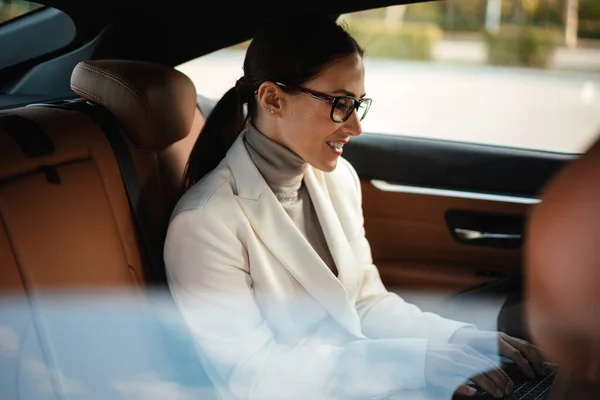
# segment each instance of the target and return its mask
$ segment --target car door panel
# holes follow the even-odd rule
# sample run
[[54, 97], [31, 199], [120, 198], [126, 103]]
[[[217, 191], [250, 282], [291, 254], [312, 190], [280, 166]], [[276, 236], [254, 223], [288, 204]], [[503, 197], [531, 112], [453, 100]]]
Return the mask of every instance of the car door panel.
[[467, 199], [384, 191], [375, 187], [369, 180], [362, 180], [363, 208], [367, 237], [371, 245], [373, 257], [380, 270], [382, 278], [387, 285], [401, 288], [445, 290], [455, 292], [492, 280], [500, 273], [510, 273], [520, 268], [520, 249], [503, 249], [468, 246], [455, 240], [446, 223], [446, 212], [451, 209], [468, 210], [519, 215], [526, 215], [529, 205], [504, 203]]
[[361, 179], [366, 234], [371, 246], [373, 258], [387, 287], [407, 291], [433, 291], [449, 294], [457, 293], [519, 271], [521, 267], [522, 227], [528, 213], [538, 202], [536, 195], [546, 182], [567, 162], [576, 156], [413, 138], [390, 135], [363, 134], [345, 147], [345, 156], [355, 167]]
[[500, 147], [469, 143], [419, 138], [398, 135], [366, 133], [353, 139], [344, 149], [344, 157], [351, 161], [361, 178], [374, 179], [413, 186], [470, 192], [534, 198], [547, 181], [566, 161], [570, 161], [575, 156], [566, 154]]

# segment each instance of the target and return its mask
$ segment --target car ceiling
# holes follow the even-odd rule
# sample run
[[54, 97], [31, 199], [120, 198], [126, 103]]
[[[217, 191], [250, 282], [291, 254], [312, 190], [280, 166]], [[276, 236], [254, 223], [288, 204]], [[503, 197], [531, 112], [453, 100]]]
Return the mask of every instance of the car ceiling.
[[[103, 36], [93, 58], [111, 58], [141, 60], [174, 66], [219, 49], [250, 39], [258, 26], [271, 16], [284, 17], [289, 14], [304, 13], [317, 13], [335, 16], [345, 13], [394, 5], [412, 3], [421, 1], [389, 0], [347, 0], [341, 1], [306, 0], [295, 2], [258, 0], [206, 2], [198, 1], [168, 1], [153, 5], [147, 2], [115, 0], [88, 1], [74, 0], [41, 0], [37, 2], [62, 10], [70, 15], [77, 27], [77, 43], [82, 44], [92, 39], [104, 29]], [[308, 23], [306, 29], [311, 29]]]

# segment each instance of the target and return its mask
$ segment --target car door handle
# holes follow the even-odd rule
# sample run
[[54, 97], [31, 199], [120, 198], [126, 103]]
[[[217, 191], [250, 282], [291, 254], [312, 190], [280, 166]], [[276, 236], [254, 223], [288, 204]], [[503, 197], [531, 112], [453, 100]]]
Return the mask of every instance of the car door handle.
[[474, 230], [465, 229], [459, 228], [455, 228], [454, 232], [461, 240], [470, 241], [480, 240], [485, 239], [508, 240], [522, 240], [522, 234], [495, 233], [491, 232], [485, 232]]

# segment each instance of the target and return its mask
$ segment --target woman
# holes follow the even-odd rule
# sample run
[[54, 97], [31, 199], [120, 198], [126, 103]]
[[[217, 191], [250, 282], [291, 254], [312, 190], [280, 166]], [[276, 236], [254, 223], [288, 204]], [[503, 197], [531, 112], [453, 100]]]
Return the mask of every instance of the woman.
[[361, 133], [360, 120], [365, 117], [372, 101], [365, 96], [363, 50], [343, 28], [326, 18], [273, 21], [254, 36], [244, 62], [244, 76], [223, 96], [210, 115], [191, 154], [186, 175], [187, 190], [173, 214], [165, 245], [165, 260], [173, 297], [195, 336], [208, 373], [223, 398], [361, 399], [393, 395], [398, 391], [436, 386], [473, 396], [473, 390], [463, 384], [469, 376], [480, 386], [500, 398], [510, 390], [511, 381], [492, 361], [473, 349], [494, 351], [500, 342], [500, 351], [516, 361], [529, 373], [543, 373], [543, 363], [533, 347], [526, 342], [425, 313], [385, 289], [373, 264], [363, 226], [360, 183], [355, 171], [342, 156], [344, 144]]

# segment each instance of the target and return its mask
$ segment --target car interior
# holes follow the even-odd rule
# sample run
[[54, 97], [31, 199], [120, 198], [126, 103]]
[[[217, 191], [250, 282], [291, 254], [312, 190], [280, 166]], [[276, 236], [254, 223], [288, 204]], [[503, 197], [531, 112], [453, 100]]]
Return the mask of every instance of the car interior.
[[[201, 56], [251, 39], [255, 29], [268, 18], [317, 10], [332, 16], [405, 3], [400, 0], [325, 2], [306, 1], [293, 3], [252, 0], [241, 3], [219, 2], [207, 6], [198, 2], [176, 2], [170, 5], [125, 1], [39, 0], [43, 7], [0, 26], [0, 291], [5, 304], [0, 307], [0, 342], [7, 340], [3, 328], [17, 332], [19, 353], [0, 361], [0, 398], [90, 398], [64, 375], [98, 361], [105, 349], [86, 340], [76, 346], [68, 330], [79, 324], [113, 338], [108, 321], [79, 310], [75, 319], [51, 320], [52, 311], [44, 312], [44, 296], [71, 293], [101, 293], [117, 290], [135, 294], [168, 293], [161, 251], [171, 213], [181, 193], [187, 158], [215, 101], [175, 66]], [[574, 250], [559, 240], [567, 230], [598, 238], [598, 190], [581, 199], [561, 199], [561, 193], [577, 193], [598, 179], [598, 147], [587, 156], [399, 135], [366, 132], [346, 146], [344, 157], [352, 163], [361, 179], [366, 234], [385, 286], [432, 310], [440, 302], [483, 285], [524, 273], [543, 277], [547, 269], [557, 272]], [[49, 368], [47, 391], [40, 395], [22, 377], [27, 364], [18, 361], [34, 350]], [[536, 310], [549, 308], [567, 278], [553, 281], [532, 278], [531, 289]], [[589, 290], [577, 298], [566, 286], [563, 295], [574, 299], [570, 306], [583, 310], [580, 321], [597, 321], [590, 306], [597, 292], [588, 286]], [[598, 259], [592, 242], [578, 254], [591, 254], [574, 274], [583, 279], [597, 273]], [[162, 363], [149, 355], [148, 343], [127, 339], [121, 346], [149, 363]], [[582, 332], [595, 332], [577, 354], [597, 354], [598, 326], [582, 324]], [[584, 231], [555, 216], [586, 203], [585, 214], [577, 214]], [[196, 369], [188, 348], [169, 355], [174, 362]], [[551, 349], [561, 349], [547, 330], [531, 329]], [[203, 380], [201, 398], [213, 398], [207, 381], [187, 370], [185, 380]], [[574, 176], [558, 174], [568, 166], [593, 172]], [[557, 202], [546, 205], [544, 188], [555, 183], [549, 195]], [[530, 239], [534, 249], [554, 248], [553, 257], [543, 251], [527, 252]], [[568, 356], [557, 350], [549, 352], [568, 366]], [[74, 363], [72, 357], [77, 353], [95, 354]], [[553, 318], [564, 318], [570, 310], [562, 307]], [[529, 216], [536, 210], [535, 225], [529, 230]], [[158, 393], [165, 388], [142, 381]], [[598, 398], [596, 388], [588, 398]], [[574, 340], [568, 334], [561, 343]]]

